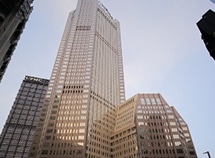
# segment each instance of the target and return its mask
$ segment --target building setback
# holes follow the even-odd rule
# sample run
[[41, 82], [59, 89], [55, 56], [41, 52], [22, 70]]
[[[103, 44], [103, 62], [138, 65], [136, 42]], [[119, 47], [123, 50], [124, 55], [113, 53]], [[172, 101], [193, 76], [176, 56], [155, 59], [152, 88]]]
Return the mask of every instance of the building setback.
[[22, 34], [23, 30], [31, 12], [32, 12], [32, 8], [31, 3], [32, 5], [33, 0], [0, 0], [0, 82], [5, 72], [9, 62], [17, 44], [21, 34]]
[[28, 154], [32, 141], [33, 137], [40, 114], [42, 105], [48, 85], [49, 80], [28, 76], [26, 76], [22, 83], [16, 98], [9, 115], [7, 119], [1, 134], [0, 141], [0, 158], [27, 158]]
[[138, 94], [133, 97], [129, 99], [124, 103], [119, 106], [116, 111], [116, 124], [114, 134], [112, 138], [113, 155], [111, 156], [114, 158], [155, 158], [197, 158], [196, 152], [194, 146], [188, 127], [186, 123], [183, 119], [178, 113], [174, 107], [168, 105], [165, 101], [160, 94]]

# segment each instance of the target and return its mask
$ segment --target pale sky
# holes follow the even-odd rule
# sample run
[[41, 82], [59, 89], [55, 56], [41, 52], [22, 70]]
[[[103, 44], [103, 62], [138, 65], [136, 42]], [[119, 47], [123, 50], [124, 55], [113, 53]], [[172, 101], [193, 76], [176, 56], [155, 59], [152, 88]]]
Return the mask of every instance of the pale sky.
[[[215, 118], [214, 114], [215, 110], [214, 98], [215, 90], [215, 62], [210, 56], [204, 45], [199, 31], [196, 24], [200, 19], [202, 15], [209, 9], [215, 10], [215, 4], [208, 0], [133, 0], [101, 0], [114, 18], [118, 19], [121, 25], [121, 31], [126, 93], [127, 99], [138, 93], [160, 93], [170, 105], [174, 106], [187, 123], [189, 127], [194, 143], [199, 158], [207, 158], [207, 155], [203, 155], [203, 152], [210, 151], [211, 157], [215, 157]], [[2, 130], [12, 105], [14, 101], [22, 81], [26, 75], [45, 78], [49, 79], [67, 18], [69, 12], [76, 8], [77, 0], [35, 0], [33, 13], [31, 15], [6, 72], [0, 85], [0, 104], [1, 108], [0, 123], [0, 131]]]

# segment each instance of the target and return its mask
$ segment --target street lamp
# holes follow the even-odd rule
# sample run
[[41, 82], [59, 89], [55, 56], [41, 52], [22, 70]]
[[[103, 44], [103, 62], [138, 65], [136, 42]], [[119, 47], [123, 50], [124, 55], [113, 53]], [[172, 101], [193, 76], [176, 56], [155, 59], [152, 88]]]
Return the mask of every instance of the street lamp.
[[202, 154], [207, 154], [208, 156], [208, 158], [211, 158], [209, 151], [207, 151]]

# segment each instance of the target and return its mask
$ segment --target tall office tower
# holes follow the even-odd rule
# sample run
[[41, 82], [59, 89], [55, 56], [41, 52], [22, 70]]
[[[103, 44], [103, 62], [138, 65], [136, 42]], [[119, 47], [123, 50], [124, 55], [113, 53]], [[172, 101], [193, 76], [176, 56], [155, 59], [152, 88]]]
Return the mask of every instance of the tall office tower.
[[185, 122], [175, 109], [174, 107], [170, 107], [162, 97], [160, 94], [138, 94], [133, 97], [118, 107], [116, 111], [117, 115], [116, 121], [115, 132], [112, 138], [113, 153], [112, 157], [115, 158], [135, 157], [148, 158], [197, 158], [196, 152], [191, 137], [187, 124]]
[[63, 158], [74, 157], [72, 158], [110, 157], [111, 153], [111, 136], [114, 126], [114, 108], [125, 100], [124, 87], [124, 78], [122, 60], [120, 33], [119, 22], [113, 18], [105, 7], [97, 0], [79, 0], [77, 6], [76, 10], [70, 13], [67, 22], [56, 59], [51, 78], [41, 119], [38, 126], [35, 138], [35, 142], [32, 146], [29, 157], [48, 158]]
[[33, 137], [40, 114], [43, 100], [44, 100], [46, 91], [47, 91], [48, 85], [49, 80], [28, 76], [26, 76], [22, 83], [14, 103], [5, 124], [0, 137], [0, 158], [27, 158], [28, 154], [32, 141]]
[[0, 0], [0, 82], [6, 70], [8, 64], [22, 32], [24, 28], [30, 14], [32, 10], [32, 6], [31, 5], [33, 1], [34, 0]]

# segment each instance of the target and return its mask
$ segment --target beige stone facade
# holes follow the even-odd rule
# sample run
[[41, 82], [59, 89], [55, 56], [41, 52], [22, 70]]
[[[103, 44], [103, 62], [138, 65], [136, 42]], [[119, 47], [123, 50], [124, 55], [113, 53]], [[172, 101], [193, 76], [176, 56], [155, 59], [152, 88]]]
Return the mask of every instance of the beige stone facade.
[[117, 111], [116, 120], [115, 132], [112, 138], [113, 142], [113, 157], [116, 158], [197, 158], [196, 152], [192, 140], [188, 127], [186, 123], [178, 113], [174, 107], [169, 106], [160, 94], [138, 94], [133, 97], [118, 107]]

